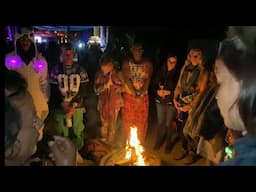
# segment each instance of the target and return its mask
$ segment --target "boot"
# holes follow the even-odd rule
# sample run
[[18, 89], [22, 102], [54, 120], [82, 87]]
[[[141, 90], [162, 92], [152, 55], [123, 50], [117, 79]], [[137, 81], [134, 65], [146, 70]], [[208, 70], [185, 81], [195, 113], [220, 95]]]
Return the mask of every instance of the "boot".
[[188, 154], [188, 151], [187, 151], [183, 149], [180, 151], [179, 152], [174, 158], [176, 160], [181, 160], [185, 158]]
[[178, 135], [176, 134], [171, 135], [169, 138], [171, 139], [168, 139], [165, 147], [165, 152], [167, 153], [171, 152], [173, 148], [179, 139]]
[[189, 165], [193, 164], [200, 159], [200, 156], [196, 154], [193, 152], [189, 152], [189, 155], [187, 157], [185, 162], [184, 163], [185, 165]]
[[157, 142], [155, 143], [154, 150], [159, 150], [163, 144], [164, 142], [164, 140], [160, 138], [157, 138]]
[[166, 134], [163, 134], [165, 132], [163, 130], [159, 130], [163, 132], [162, 134], [158, 134], [157, 135], [156, 142], [154, 148], [155, 150], [159, 150], [164, 143], [166, 136]]
[[165, 153], [170, 153], [172, 150], [174, 146], [174, 143], [171, 141], [167, 141], [167, 143], [165, 147]]

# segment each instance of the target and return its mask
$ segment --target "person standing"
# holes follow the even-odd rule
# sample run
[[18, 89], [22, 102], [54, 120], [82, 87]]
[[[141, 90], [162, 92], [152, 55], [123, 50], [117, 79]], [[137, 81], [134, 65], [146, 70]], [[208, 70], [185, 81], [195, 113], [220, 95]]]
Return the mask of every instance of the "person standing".
[[45, 58], [39, 52], [36, 45], [34, 41], [34, 34], [31, 28], [24, 27], [20, 27], [15, 36], [15, 50], [12, 52], [6, 55], [5, 61], [5, 65], [7, 69], [16, 71], [21, 74], [23, 78], [27, 81], [28, 85], [27, 89], [31, 95], [36, 109], [37, 114], [40, 119], [44, 121], [48, 115], [49, 111], [48, 106], [49, 93], [48, 72], [48, 64]]
[[160, 148], [166, 142], [166, 151], [170, 151], [172, 148], [174, 136], [172, 129], [172, 124], [176, 119], [176, 108], [174, 107], [173, 100], [174, 92], [177, 82], [178, 78], [178, 74], [176, 69], [177, 61], [177, 57], [174, 53], [169, 53], [166, 58], [166, 60], [164, 64], [160, 70], [157, 76], [157, 84], [155, 101], [157, 113], [157, 130], [155, 148], [156, 150]]
[[74, 58], [75, 52], [73, 47], [69, 44], [65, 44], [61, 49], [61, 62], [53, 67], [50, 74], [51, 91], [50, 106], [52, 113], [54, 121], [54, 125], [53, 127], [57, 135], [66, 136], [70, 138], [74, 142], [76, 146], [79, 150], [84, 146], [85, 134], [85, 118], [84, 116], [85, 112], [84, 99], [87, 93], [87, 86], [89, 79], [86, 70], [79, 65], [74, 63]]
[[152, 64], [150, 60], [143, 57], [144, 50], [142, 44], [135, 42], [130, 49], [132, 54], [130, 59], [124, 61], [122, 67], [122, 72], [124, 77], [125, 85], [125, 89], [123, 94], [124, 104], [122, 112], [123, 126], [123, 130], [125, 142], [129, 138], [130, 128], [134, 126], [138, 128], [138, 136], [142, 144], [144, 141], [147, 133], [148, 123], [148, 117], [149, 103], [148, 90], [152, 74]]

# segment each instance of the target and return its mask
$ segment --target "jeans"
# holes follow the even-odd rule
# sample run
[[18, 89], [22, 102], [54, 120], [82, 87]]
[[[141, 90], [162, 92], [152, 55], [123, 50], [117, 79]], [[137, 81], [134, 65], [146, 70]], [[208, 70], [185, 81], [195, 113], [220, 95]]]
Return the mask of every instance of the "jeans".
[[168, 144], [171, 140], [173, 134], [172, 127], [172, 123], [175, 119], [176, 111], [174, 106], [172, 105], [163, 104], [159, 103], [156, 103], [157, 115], [157, 129], [156, 138], [155, 149], [157, 149], [161, 147], [167, 140]]
[[172, 122], [175, 118], [176, 112], [175, 107], [173, 105], [169, 105], [160, 103], [156, 103], [157, 117], [157, 118], [158, 125], [166, 126], [167, 127], [171, 127], [172, 123]]

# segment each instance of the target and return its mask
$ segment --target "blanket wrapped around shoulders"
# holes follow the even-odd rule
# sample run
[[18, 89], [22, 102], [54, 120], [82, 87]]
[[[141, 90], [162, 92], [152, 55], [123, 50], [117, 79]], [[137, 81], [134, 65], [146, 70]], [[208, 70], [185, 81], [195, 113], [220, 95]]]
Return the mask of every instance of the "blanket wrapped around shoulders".
[[198, 102], [197, 106], [193, 107], [189, 114], [188, 118], [184, 127], [183, 132], [185, 135], [189, 135], [191, 138], [195, 138], [201, 136], [208, 140], [214, 137], [217, 133], [223, 126], [224, 122], [219, 110], [217, 104], [215, 97], [216, 91], [216, 84], [212, 84], [206, 89], [205, 90], [203, 94], [201, 95], [200, 102]]

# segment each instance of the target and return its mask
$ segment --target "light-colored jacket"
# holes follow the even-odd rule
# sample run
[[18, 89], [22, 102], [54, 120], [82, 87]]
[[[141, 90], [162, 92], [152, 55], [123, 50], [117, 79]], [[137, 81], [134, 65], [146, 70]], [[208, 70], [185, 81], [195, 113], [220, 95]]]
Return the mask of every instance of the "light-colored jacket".
[[[11, 66], [6, 65], [6, 67], [10, 70], [14, 70], [21, 74], [24, 77], [28, 84], [28, 90], [32, 97], [36, 110], [37, 114], [40, 119], [45, 120], [47, 116], [49, 111], [48, 108], [49, 88], [48, 79], [48, 65], [46, 60], [41, 54], [37, 53], [35, 57], [30, 61], [28, 65], [23, 62], [19, 56], [15, 54], [15, 52], [9, 53], [11, 54], [6, 55], [6, 60], [7, 62], [8, 58], [14, 56], [18, 58], [22, 61], [20, 66], [16, 68], [12, 68]], [[43, 61], [45, 65], [43, 69], [39, 71], [35, 71], [35, 63], [39, 61]]]

